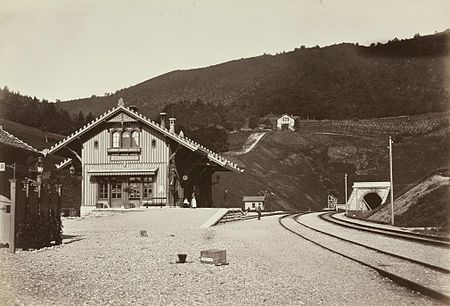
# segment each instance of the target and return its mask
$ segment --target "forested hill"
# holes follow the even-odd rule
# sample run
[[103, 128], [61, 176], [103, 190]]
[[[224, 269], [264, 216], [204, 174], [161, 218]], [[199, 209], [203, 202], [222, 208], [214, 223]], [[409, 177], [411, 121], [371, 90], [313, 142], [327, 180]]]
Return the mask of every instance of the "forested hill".
[[150, 116], [154, 116], [168, 104], [183, 101], [198, 101], [225, 106], [227, 121], [237, 123], [244, 117], [255, 116], [259, 117], [268, 113], [280, 113], [287, 112], [310, 118], [360, 118], [394, 116], [447, 110], [449, 102], [449, 87], [446, 77], [444, 61], [449, 61], [449, 42], [450, 30], [432, 35], [422, 36], [417, 34], [414, 38], [403, 40], [394, 39], [385, 44], [373, 44], [367, 47], [354, 44], [342, 44], [326, 47], [298, 48], [293, 51], [274, 55], [264, 55], [252, 58], [237, 60], [204, 68], [171, 72], [103, 97], [94, 97], [65, 102], [60, 105], [73, 113], [83, 110], [98, 114], [115, 105], [121, 96], [128, 104], [133, 104], [139, 107], [141, 111]]

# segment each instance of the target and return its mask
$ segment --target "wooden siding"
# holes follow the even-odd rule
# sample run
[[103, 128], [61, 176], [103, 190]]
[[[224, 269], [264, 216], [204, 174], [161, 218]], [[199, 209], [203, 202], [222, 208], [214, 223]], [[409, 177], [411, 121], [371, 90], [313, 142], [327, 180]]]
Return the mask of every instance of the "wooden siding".
[[[154, 188], [154, 195], [157, 197], [167, 197], [167, 173], [170, 150], [163, 136], [145, 126], [140, 133], [139, 146], [141, 150], [138, 161], [111, 161], [110, 156], [106, 150], [111, 147], [111, 139], [110, 134], [106, 128], [83, 143], [82, 156], [83, 164], [82, 168], [84, 181], [83, 182], [83, 205], [88, 206], [95, 206], [97, 202], [97, 185], [95, 179], [87, 172], [94, 169], [133, 169], [158, 168]], [[156, 146], [152, 148], [152, 140], [156, 140]], [[98, 148], [94, 146], [95, 141], [98, 141]]]

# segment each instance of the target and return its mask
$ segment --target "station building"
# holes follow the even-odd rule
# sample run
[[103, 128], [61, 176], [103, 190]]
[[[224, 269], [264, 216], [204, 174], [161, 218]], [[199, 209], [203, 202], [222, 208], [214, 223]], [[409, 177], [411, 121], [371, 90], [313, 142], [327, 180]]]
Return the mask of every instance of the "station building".
[[238, 173], [245, 171], [242, 167], [183, 135], [175, 133], [175, 118], [170, 118], [167, 129], [166, 113], [161, 113], [161, 122], [157, 123], [140, 114], [135, 107], [126, 107], [121, 98], [117, 106], [104, 113], [88, 124], [45, 151], [45, 155], [56, 154], [67, 158], [57, 168], [70, 165], [81, 168], [82, 183], [80, 215], [84, 215], [97, 208], [123, 208], [166, 205], [173, 206], [182, 203], [185, 198], [189, 201], [195, 196], [198, 207], [212, 207], [212, 176], [215, 171], [232, 171]]

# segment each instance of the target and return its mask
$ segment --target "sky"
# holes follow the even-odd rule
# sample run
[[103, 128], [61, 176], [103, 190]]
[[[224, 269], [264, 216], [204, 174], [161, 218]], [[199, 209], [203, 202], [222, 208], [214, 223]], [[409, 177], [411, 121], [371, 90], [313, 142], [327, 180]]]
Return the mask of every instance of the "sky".
[[450, 28], [450, 0], [233, 0], [84, 0], [0, 0], [0, 87], [7, 86], [11, 90], [50, 101], [67, 100], [105, 94], [128, 87], [173, 70], [204, 67], [236, 59], [258, 56], [264, 53], [275, 54], [302, 46], [325, 46], [343, 42], [349, 42], [367, 45], [373, 42], [384, 42], [395, 37], [400, 39], [413, 37], [416, 32], [422, 35], [430, 34]]

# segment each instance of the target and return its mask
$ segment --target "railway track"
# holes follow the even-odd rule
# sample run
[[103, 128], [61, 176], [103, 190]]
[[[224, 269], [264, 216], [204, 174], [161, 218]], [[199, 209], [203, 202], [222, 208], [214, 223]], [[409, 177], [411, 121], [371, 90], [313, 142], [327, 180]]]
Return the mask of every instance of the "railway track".
[[320, 218], [332, 223], [349, 228], [355, 229], [363, 231], [368, 231], [379, 234], [391, 237], [395, 237], [401, 239], [409, 240], [428, 245], [434, 245], [443, 247], [450, 248], [450, 238], [423, 234], [404, 230], [391, 228], [387, 228], [382, 225], [374, 224], [369, 225], [361, 222], [353, 221], [340, 217], [338, 218], [336, 213], [325, 213], [320, 215]]
[[321, 217], [324, 213], [310, 213], [308, 214], [296, 214], [286, 215], [279, 218], [279, 224], [289, 231], [327, 250], [375, 270], [381, 275], [390, 279], [403, 286], [448, 304], [450, 304], [450, 253], [446, 246], [442, 247], [434, 241], [429, 241], [423, 237], [418, 237], [414, 241], [414, 235], [410, 237], [395, 236], [393, 232], [388, 235], [378, 232], [364, 230], [360, 228], [351, 228], [348, 224], [344, 227], [340, 224], [330, 222], [329, 216]]

